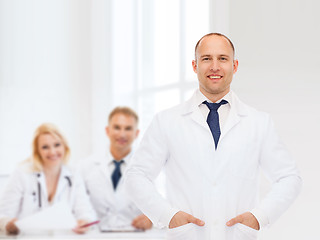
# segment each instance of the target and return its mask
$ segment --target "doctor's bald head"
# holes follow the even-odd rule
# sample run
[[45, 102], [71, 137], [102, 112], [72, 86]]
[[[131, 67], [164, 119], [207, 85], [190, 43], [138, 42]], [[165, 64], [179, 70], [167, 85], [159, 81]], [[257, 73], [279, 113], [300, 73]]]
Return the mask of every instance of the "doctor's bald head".
[[197, 52], [198, 48], [202, 41], [204, 39], [211, 36], [218, 36], [224, 38], [229, 42], [230, 46], [232, 49], [233, 53], [233, 57], [235, 57], [235, 49], [234, 45], [230, 39], [226, 36], [224, 34], [218, 33], [209, 33], [200, 38], [200, 40], [196, 43], [195, 50], [195, 59], [196, 61], [198, 56], [199, 57], [198, 55], [197, 57]]

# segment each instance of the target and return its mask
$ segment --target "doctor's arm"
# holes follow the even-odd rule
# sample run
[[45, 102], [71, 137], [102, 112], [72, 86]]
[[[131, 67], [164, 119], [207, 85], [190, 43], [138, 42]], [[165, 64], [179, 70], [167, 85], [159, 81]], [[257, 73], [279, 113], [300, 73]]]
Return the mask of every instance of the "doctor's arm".
[[138, 229], [146, 230], [151, 228], [152, 227], [152, 223], [150, 219], [145, 215], [143, 214], [140, 215], [134, 218], [132, 222], [132, 226]]
[[142, 212], [148, 216], [155, 225], [161, 227], [168, 226], [171, 219], [179, 210], [170, 205], [168, 201], [163, 198], [157, 190], [154, 184], [154, 180], [158, 175], [165, 164], [169, 154], [166, 137], [161, 126], [159, 119], [159, 114], [153, 120], [146, 132], [138, 148], [133, 157], [125, 175], [125, 187], [128, 194], [131, 197], [133, 201]]
[[262, 146], [260, 162], [261, 169], [272, 185], [271, 189], [265, 198], [260, 202], [259, 206], [250, 212], [258, 219], [261, 228], [273, 223], [285, 212], [297, 197], [301, 190], [302, 185], [302, 181], [295, 162], [280, 139], [276, 132], [272, 121], [270, 117], [268, 117], [265, 130], [264, 139]]
[[19, 230], [15, 224], [16, 218], [21, 210], [21, 203], [26, 187], [25, 183], [28, 182], [28, 179], [25, 179], [25, 173], [20, 170], [22, 169], [16, 169], [10, 177], [7, 185], [1, 196], [0, 203], [0, 231], [4, 231], [8, 234], [18, 234]]
[[191, 223], [195, 224], [199, 226], [204, 226], [205, 224], [205, 222], [189, 214], [182, 211], [179, 211], [174, 215], [169, 224], [169, 228], [171, 229], [174, 228], [179, 227], [186, 224]]
[[240, 223], [249, 227], [256, 230], [260, 230], [260, 225], [256, 217], [250, 212], [246, 212], [244, 213], [239, 215], [229, 220], [226, 224], [226, 225], [230, 227], [238, 223]]
[[81, 228], [80, 226], [93, 221], [97, 220], [97, 217], [95, 212], [92, 206], [88, 195], [86, 192], [84, 183], [82, 178], [79, 172], [77, 171], [74, 175], [74, 179], [73, 184], [75, 184], [73, 194], [74, 201], [73, 204], [73, 211], [77, 220], [77, 227], [73, 230], [77, 233], [83, 233], [89, 230], [89, 228]]
[[12, 235], [17, 235], [19, 233], [19, 229], [18, 228], [15, 224], [15, 222], [18, 220], [15, 218], [11, 220], [7, 223], [5, 229], [6, 227], [6, 233]]

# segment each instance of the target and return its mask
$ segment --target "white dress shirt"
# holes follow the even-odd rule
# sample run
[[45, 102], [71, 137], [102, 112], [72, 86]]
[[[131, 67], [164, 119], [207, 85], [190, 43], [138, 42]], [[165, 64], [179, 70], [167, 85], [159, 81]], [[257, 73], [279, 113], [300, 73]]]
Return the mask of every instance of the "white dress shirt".
[[[232, 105], [232, 100], [231, 96], [232, 92], [230, 90], [225, 96], [217, 101], [215, 102], [217, 103], [222, 102], [220, 101], [225, 100], [229, 103], [228, 104], [224, 104], [219, 107], [217, 111], [218, 111], [220, 128], [222, 134], [222, 132], [225, 124]], [[196, 90], [196, 100], [200, 109], [200, 110], [206, 121], [210, 111], [209, 108], [202, 102], [206, 101], [210, 103], [213, 103], [203, 95], [200, 90]]]

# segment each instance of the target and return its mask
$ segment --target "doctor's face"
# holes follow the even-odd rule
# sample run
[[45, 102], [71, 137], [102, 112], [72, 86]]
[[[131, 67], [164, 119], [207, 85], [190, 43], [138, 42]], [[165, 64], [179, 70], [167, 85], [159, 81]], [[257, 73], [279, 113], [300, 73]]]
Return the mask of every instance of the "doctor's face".
[[65, 147], [62, 142], [59, 138], [50, 134], [41, 134], [38, 139], [38, 152], [40, 156], [42, 163], [44, 167], [53, 167], [61, 165], [65, 155]]
[[233, 75], [237, 71], [238, 65], [238, 61], [234, 59], [234, 53], [232, 48], [228, 40], [221, 36], [212, 35], [206, 37], [202, 39], [198, 46], [196, 53], [196, 59], [192, 63], [194, 72], [196, 73], [199, 81], [199, 88], [202, 93], [211, 100], [215, 101], [220, 99], [230, 91], [230, 85], [232, 81]]
[[132, 116], [123, 114], [121, 113], [117, 113], [119, 114], [116, 114], [110, 119], [109, 124], [106, 128], [106, 131], [108, 138], [109, 136], [111, 151], [121, 151], [119, 152], [131, 151], [131, 148], [134, 141], [137, 137], [139, 133], [139, 131], [137, 128], [137, 123], [136, 119]]

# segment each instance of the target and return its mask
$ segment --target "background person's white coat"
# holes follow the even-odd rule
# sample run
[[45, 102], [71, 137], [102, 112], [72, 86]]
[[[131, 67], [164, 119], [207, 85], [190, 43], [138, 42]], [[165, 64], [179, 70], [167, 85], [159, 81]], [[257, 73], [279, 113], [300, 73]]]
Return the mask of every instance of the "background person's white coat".
[[[124, 173], [124, 169], [123, 167], [122, 176], [118, 183], [116, 191], [113, 189], [113, 185], [111, 177], [112, 173], [109, 166], [110, 162], [113, 158], [110, 153], [105, 155], [95, 155], [87, 158], [83, 163], [80, 170], [88, 193], [92, 204], [96, 212], [101, 223], [104, 228], [115, 229], [127, 229], [131, 227], [133, 219], [142, 214], [142, 213], [136, 206], [125, 191], [123, 183]], [[127, 165], [131, 154], [130, 154], [124, 158]]]
[[96, 217], [95, 213], [86, 194], [84, 185], [80, 176], [73, 174], [71, 170], [65, 166], [62, 166], [61, 173], [59, 178], [55, 195], [51, 202], [48, 201], [48, 195], [45, 176], [43, 172], [33, 172], [31, 162], [25, 162], [16, 169], [9, 180], [4, 192], [0, 199], [0, 231], [5, 231], [5, 227], [8, 222], [14, 218], [20, 219], [40, 211], [55, 203], [62, 201], [66, 202], [69, 207], [73, 211], [74, 217], [78, 220], [94, 221]]

